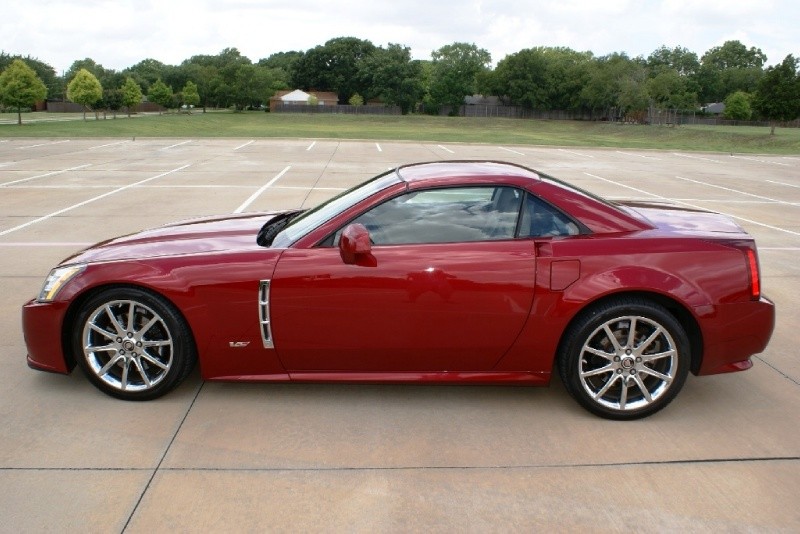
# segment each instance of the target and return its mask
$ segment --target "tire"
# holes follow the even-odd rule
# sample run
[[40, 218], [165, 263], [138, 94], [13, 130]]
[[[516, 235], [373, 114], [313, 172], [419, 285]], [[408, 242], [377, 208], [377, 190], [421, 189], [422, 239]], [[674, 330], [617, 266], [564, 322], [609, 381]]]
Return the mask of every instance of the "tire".
[[72, 336], [73, 353], [77, 362], [91, 383], [106, 394], [120, 399], [142, 401], [158, 398], [178, 386], [190, 373], [196, 361], [196, 352], [194, 342], [186, 322], [174, 306], [164, 298], [148, 291], [129, 287], [116, 287], [103, 290], [89, 298], [77, 313]]
[[558, 358], [559, 372], [566, 389], [588, 411], [605, 418], [619, 420], [630, 420], [646, 417], [664, 408], [673, 400], [685, 383], [691, 361], [690, 346], [686, 332], [674, 316], [662, 306], [642, 298], [628, 297], [613, 300], [597, 306], [578, 316], [566, 332]]

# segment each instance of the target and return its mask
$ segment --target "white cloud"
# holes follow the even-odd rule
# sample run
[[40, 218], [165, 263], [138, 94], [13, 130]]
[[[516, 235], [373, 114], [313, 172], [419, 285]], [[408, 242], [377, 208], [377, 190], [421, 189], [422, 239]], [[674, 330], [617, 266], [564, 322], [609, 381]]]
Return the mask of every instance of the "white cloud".
[[733, 1], [727, 0], [670, 0], [648, 1], [624, 0], [578, 0], [501, 2], [493, 0], [451, 1], [408, 0], [403, 2], [341, 0], [332, 3], [319, 0], [207, 0], [162, 2], [153, 0], [41, 0], [34, 10], [21, 1], [5, 5], [0, 23], [0, 49], [8, 53], [34, 56], [54, 66], [59, 71], [65, 70], [76, 60], [89, 57], [108, 68], [123, 69], [149, 57], [173, 65], [197, 54], [215, 54], [227, 47], [235, 47], [254, 61], [279, 51], [305, 50], [338, 36], [356, 36], [382, 46], [393, 41], [410, 47], [415, 58], [428, 59], [432, 50], [455, 41], [471, 42], [490, 51], [495, 62], [516, 51], [535, 46], [564, 46], [601, 55], [617, 51], [646, 56], [661, 45], [686, 47], [699, 55], [731, 38], [762, 49], [772, 64], [781, 61], [788, 53], [800, 54], [796, 33], [800, 23], [800, 5], [792, 0]]

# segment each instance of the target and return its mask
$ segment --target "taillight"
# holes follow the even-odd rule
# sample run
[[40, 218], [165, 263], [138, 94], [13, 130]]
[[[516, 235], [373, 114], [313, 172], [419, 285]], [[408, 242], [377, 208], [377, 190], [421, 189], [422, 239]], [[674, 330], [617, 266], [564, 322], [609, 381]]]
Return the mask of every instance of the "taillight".
[[758, 261], [757, 257], [756, 250], [752, 248], [748, 248], [746, 251], [748, 269], [750, 286], [750, 294], [751, 300], [760, 300], [760, 281]]

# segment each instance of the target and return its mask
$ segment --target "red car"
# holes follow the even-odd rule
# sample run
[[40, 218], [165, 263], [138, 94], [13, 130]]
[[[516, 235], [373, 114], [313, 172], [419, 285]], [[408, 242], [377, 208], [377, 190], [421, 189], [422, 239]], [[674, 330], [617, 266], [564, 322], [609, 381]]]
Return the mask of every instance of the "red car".
[[704, 375], [750, 369], [750, 356], [765, 350], [774, 326], [774, 304], [761, 295], [757, 252], [753, 238], [728, 218], [714, 213], [646, 203], [611, 203], [534, 170], [500, 162], [437, 162], [402, 166], [366, 182], [311, 210], [247, 214], [191, 220], [107, 241], [76, 254], [51, 271], [39, 296], [23, 307], [23, 324], [31, 368], [68, 374], [77, 364], [104, 393], [127, 400], [155, 399], [179, 385], [198, 360], [205, 380], [392, 383], [405, 382], [547, 385], [556, 367], [569, 393], [590, 412], [613, 419], [635, 419], [659, 411], [677, 395], [689, 373]]

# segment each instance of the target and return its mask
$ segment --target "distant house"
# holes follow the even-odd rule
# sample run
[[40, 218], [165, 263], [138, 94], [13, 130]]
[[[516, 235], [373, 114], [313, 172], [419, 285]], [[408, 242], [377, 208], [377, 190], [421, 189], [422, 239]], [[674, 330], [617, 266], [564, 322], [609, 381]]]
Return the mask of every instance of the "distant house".
[[725, 109], [725, 103], [712, 103], [704, 106], [700, 109], [706, 113], [714, 115], [720, 115], [724, 113]]
[[338, 104], [338, 94], [330, 92], [313, 91], [307, 92], [297, 89], [292, 91], [278, 91], [274, 96], [270, 98], [270, 110], [273, 111], [279, 106], [304, 105], [309, 105], [309, 99], [312, 95], [316, 97], [320, 106], [329, 106]]

